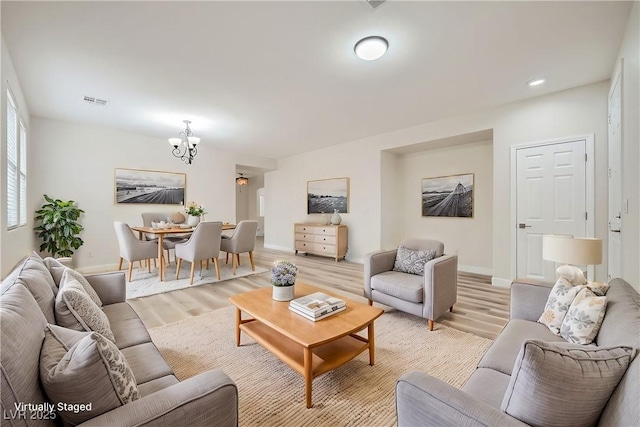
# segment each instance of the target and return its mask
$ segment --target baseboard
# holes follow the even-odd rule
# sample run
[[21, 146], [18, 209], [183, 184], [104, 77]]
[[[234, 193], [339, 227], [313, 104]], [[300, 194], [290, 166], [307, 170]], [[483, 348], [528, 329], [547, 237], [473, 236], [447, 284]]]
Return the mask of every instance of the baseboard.
[[502, 279], [494, 277], [492, 279], [492, 285], [498, 287], [510, 289], [512, 280], [506, 279]]
[[[81, 267], [76, 269], [79, 272], [83, 274], [90, 274], [106, 272], [110, 271], [114, 271], [118, 269], [118, 263], [112, 264], [98, 265]], [[129, 264], [125, 263], [125, 266]]]
[[265, 243], [264, 242], [264, 247], [270, 249], [278, 250], [288, 252], [295, 252], [294, 250], [289, 247], [284, 247], [282, 246]]
[[459, 264], [458, 267], [458, 271], [488, 276], [492, 276], [493, 274], [492, 269], [484, 267], [473, 266], [467, 265], [463, 265]]

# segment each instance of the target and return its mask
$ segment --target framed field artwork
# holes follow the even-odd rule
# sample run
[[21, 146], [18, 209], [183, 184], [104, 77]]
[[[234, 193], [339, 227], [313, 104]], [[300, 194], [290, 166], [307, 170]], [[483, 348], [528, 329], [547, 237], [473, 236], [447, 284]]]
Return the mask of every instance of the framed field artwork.
[[474, 199], [473, 195], [474, 183], [474, 174], [464, 174], [458, 175], [424, 178], [422, 182], [421, 204], [423, 217], [450, 217], [473, 218], [473, 213]]
[[179, 173], [132, 169], [123, 169], [115, 168], [115, 198], [116, 204], [146, 204], [179, 205], [184, 206], [186, 186], [186, 174]]
[[307, 186], [307, 207], [308, 214], [325, 213], [333, 213], [336, 208], [339, 213], [348, 213], [349, 193], [349, 178], [336, 178], [308, 181]]

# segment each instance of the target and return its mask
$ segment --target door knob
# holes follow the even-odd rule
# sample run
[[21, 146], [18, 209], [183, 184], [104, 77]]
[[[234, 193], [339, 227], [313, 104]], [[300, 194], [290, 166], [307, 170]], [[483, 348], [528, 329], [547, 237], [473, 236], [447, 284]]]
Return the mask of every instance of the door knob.
[[527, 228], [531, 228], [532, 226], [524, 224], [525, 223], [519, 223], [518, 226], [518, 228], [522, 229]]

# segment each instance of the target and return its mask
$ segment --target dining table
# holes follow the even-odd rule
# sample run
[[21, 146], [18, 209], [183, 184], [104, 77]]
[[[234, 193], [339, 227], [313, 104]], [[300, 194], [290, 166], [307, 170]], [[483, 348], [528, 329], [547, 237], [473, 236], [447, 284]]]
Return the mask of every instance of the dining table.
[[[143, 240], [143, 234], [146, 233], [152, 234], [158, 237], [158, 276], [160, 281], [163, 281], [164, 277], [163, 252], [163, 242], [164, 236], [176, 234], [192, 234], [196, 227], [185, 228], [179, 225], [174, 225], [166, 228], [160, 228], [140, 226], [131, 227], [132, 231], [138, 231], [140, 240]], [[236, 224], [227, 223], [223, 223], [222, 231], [236, 229]]]

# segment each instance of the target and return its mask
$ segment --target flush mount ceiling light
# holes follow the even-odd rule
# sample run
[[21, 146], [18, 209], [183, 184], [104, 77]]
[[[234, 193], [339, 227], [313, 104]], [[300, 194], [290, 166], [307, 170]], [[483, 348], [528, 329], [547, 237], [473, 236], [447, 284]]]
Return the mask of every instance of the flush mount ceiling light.
[[236, 183], [241, 186], [246, 185], [247, 185], [249, 181], [248, 178], [244, 177], [242, 173], [239, 173], [240, 176], [236, 178]]
[[197, 154], [196, 145], [200, 142], [200, 138], [194, 137], [189, 125], [192, 122], [188, 120], [183, 120], [186, 126], [186, 129], [178, 134], [181, 138], [169, 138], [169, 143], [175, 148], [171, 151], [175, 157], [179, 158], [187, 164], [191, 164], [193, 159]]
[[528, 86], [533, 87], [538, 86], [546, 82], [544, 78], [536, 78], [534, 79], [533, 79], [528, 82], [527, 83]]
[[385, 38], [378, 36], [371, 36], [362, 39], [356, 43], [354, 50], [357, 56], [362, 59], [368, 61], [375, 60], [379, 58], [384, 55], [388, 48], [388, 42]]

